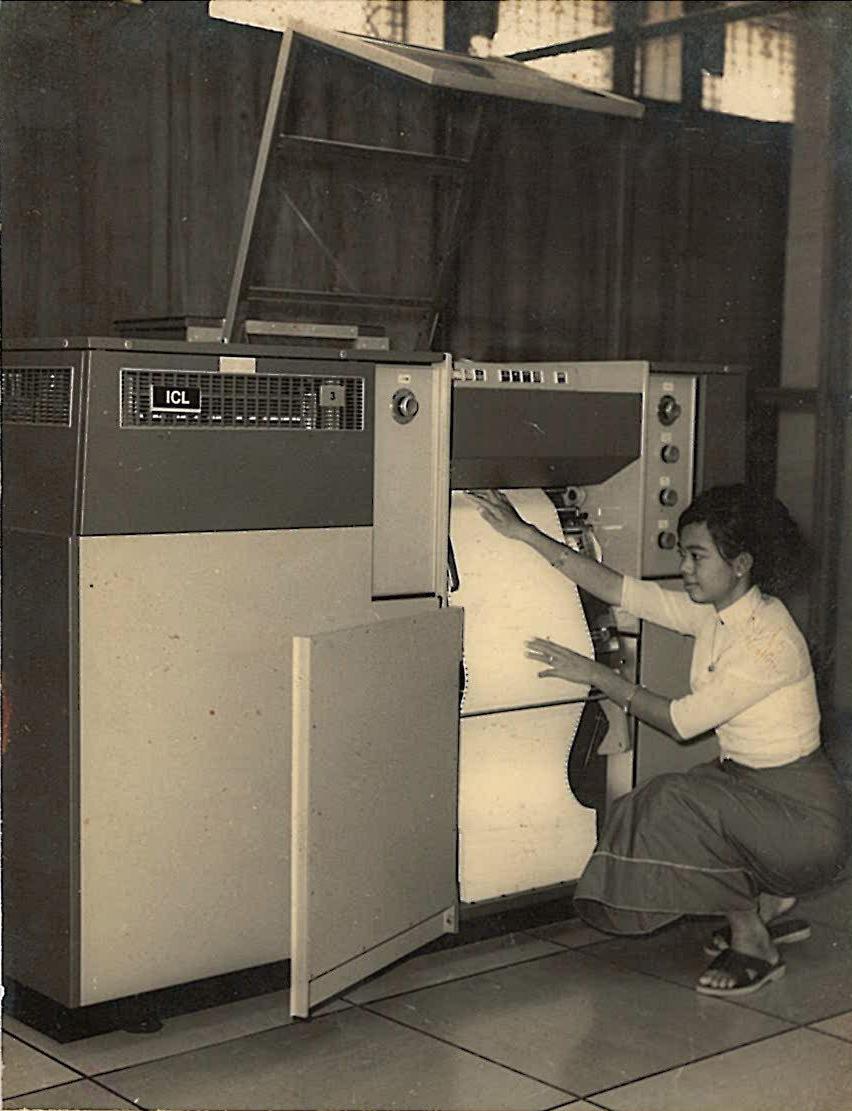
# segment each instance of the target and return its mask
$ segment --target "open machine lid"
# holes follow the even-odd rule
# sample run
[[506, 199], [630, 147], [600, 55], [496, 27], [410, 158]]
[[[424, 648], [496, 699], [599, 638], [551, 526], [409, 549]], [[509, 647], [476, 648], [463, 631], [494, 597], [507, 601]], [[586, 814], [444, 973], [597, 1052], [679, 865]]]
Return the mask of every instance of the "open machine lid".
[[356, 325], [365, 332], [378, 329], [390, 348], [432, 348], [437, 342], [439, 321], [451, 303], [459, 253], [492, 168], [512, 157], [500, 144], [522, 114], [527, 128], [558, 115], [561, 136], [580, 136], [579, 145], [610, 140], [615, 162], [621, 157], [624, 133], [634, 128], [644, 109], [636, 102], [610, 93], [587, 90], [511, 59], [480, 58], [323, 29], [286, 18], [279, 5], [232, 0], [210, 0], [210, 16], [282, 31], [267, 109], [223, 317], [221, 337], [230, 344], [294, 321], [315, 325]]
[[243, 0], [210, 0], [209, 13], [212, 17], [282, 31], [291, 30], [294, 36], [354, 57], [429, 85], [489, 96], [497, 96], [614, 115], [641, 118], [645, 109], [639, 102], [608, 92], [587, 89], [568, 81], [550, 76], [521, 62], [499, 57], [483, 58], [330, 30], [277, 14], [266, 5], [259, 5]]

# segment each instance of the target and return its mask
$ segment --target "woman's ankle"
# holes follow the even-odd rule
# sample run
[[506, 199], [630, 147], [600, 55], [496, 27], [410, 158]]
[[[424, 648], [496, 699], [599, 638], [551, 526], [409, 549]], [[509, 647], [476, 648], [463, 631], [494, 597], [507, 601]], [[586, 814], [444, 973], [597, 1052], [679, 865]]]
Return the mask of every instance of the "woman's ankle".
[[791, 909], [796, 903], [796, 897], [783, 897], [761, 892], [758, 901], [758, 912], [763, 922], [768, 923]]
[[778, 952], [771, 939], [765, 923], [755, 907], [754, 911], [733, 913], [727, 916], [731, 933], [731, 948], [735, 950], [769, 960], [777, 959]]

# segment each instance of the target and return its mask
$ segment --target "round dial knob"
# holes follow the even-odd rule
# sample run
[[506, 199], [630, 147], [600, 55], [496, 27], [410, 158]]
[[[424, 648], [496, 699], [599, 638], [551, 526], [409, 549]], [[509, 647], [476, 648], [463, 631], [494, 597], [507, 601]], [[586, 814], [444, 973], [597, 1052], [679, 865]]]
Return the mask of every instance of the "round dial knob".
[[675, 533], [671, 531], [662, 531], [658, 537], [658, 544], [661, 549], [670, 550], [676, 546], [677, 542], [677, 537]]
[[392, 402], [392, 410], [394, 419], [401, 423], [407, 423], [414, 419], [419, 411], [419, 401], [413, 392], [408, 389], [400, 389], [393, 395]]
[[680, 457], [680, 449], [675, 445], [669, 444], [664, 446], [661, 451], [661, 457], [663, 462], [673, 464], [678, 462]]
[[678, 494], [676, 490], [670, 486], [661, 490], [659, 497], [659, 499], [662, 505], [669, 507], [676, 505], [678, 501]]
[[668, 394], [661, 397], [658, 407], [658, 418], [663, 425], [670, 425], [674, 423], [681, 414], [682, 410], [680, 405], [674, 397]]

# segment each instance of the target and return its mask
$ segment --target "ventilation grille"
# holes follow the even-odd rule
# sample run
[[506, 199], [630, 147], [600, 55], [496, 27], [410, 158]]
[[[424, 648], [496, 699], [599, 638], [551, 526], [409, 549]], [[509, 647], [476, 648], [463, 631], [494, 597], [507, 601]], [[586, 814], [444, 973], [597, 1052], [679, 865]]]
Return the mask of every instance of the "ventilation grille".
[[2, 417], [4, 423], [32, 425], [50, 425], [71, 426], [71, 396], [73, 371], [71, 367], [5, 367], [2, 376]]
[[[321, 377], [269, 374], [220, 374], [123, 369], [121, 373], [121, 427], [243, 428], [276, 429], [295, 431], [364, 431], [364, 378], [343, 376]], [[198, 391], [192, 396], [197, 412], [155, 411], [152, 406], [153, 387]]]

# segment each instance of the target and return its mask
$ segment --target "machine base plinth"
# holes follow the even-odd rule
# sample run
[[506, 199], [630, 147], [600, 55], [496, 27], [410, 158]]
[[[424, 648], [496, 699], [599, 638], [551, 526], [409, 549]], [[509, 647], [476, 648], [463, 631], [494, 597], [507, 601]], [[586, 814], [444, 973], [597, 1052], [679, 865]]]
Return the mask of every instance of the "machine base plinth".
[[285, 989], [288, 985], [289, 962], [271, 964], [83, 1007], [69, 1008], [11, 979], [5, 981], [4, 1013], [45, 1034], [62, 1044], [118, 1030], [134, 1033], [155, 1033], [172, 1017]]

